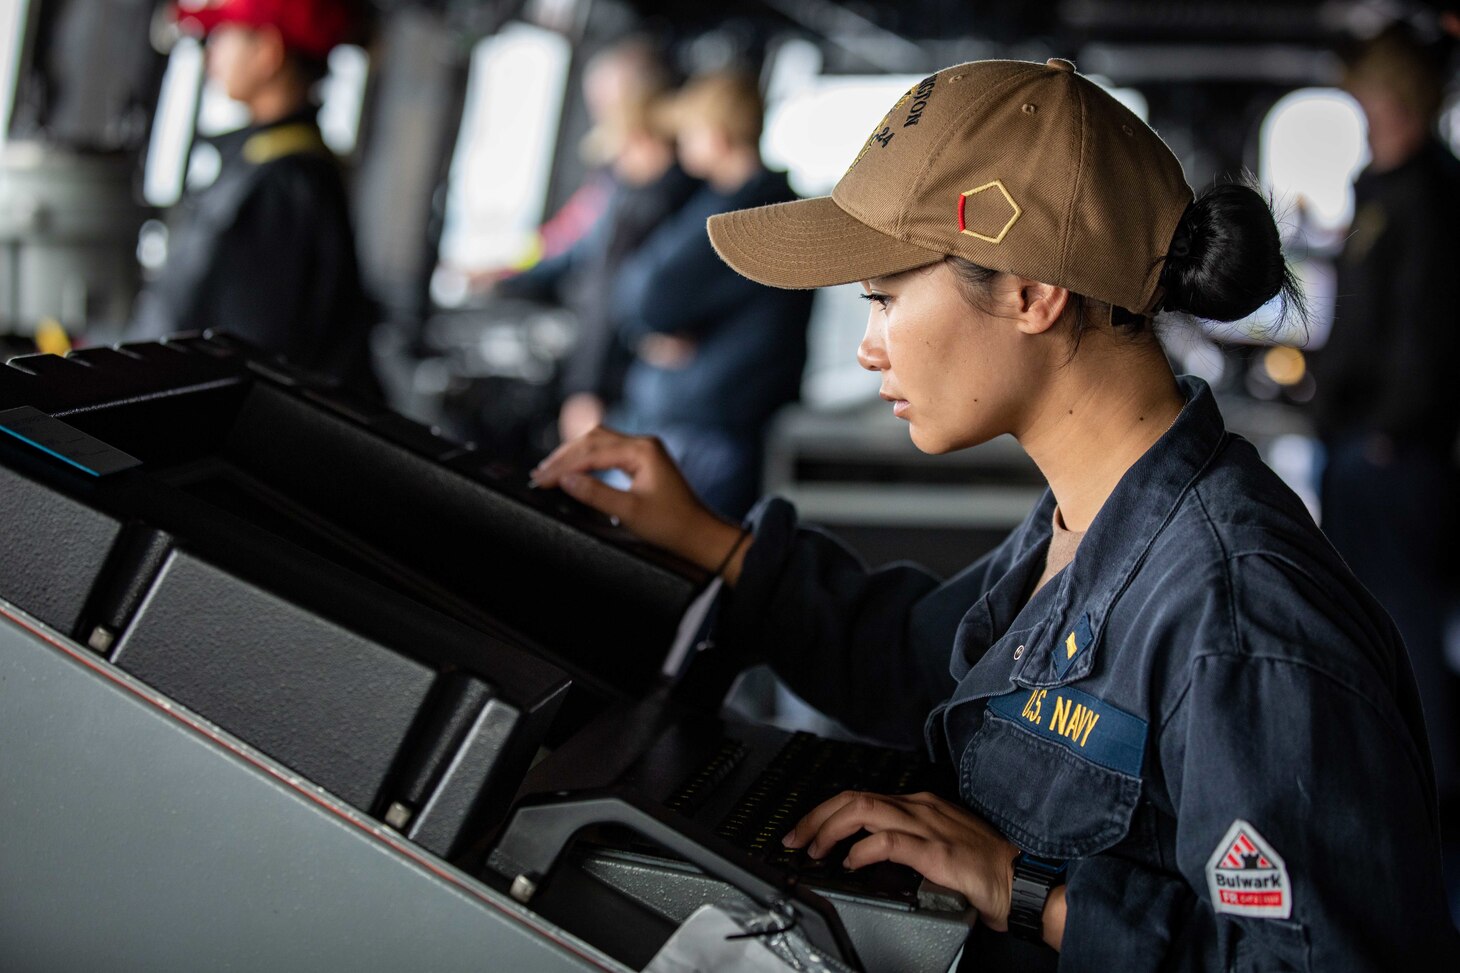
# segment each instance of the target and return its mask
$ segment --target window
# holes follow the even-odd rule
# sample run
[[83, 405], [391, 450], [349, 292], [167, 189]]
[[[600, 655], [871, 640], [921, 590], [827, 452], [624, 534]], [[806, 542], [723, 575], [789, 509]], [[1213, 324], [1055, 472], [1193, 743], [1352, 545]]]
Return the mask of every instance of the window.
[[5, 143], [8, 132], [21, 57], [28, 0], [14, 0], [7, 3], [0, 3], [0, 147]]
[[320, 86], [321, 105], [318, 120], [323, 139], [332, 152], [341, 157], [350, 155], [356, 146], [370, 67], [369, 56], [363, 48], [355, 45], [339, 45], [332, 50], [328, 59], [329, 73]]
[[1259, 178], [1272, 195], [1284, 241], [1312, 311], [1308, 334], [1276, 328], [1279, 305], [1275, 300], [1241, 321], [1208, 325], [1207, 331], [1221, 341], [1286, 344], [1318, 349], [1325, 342], [1332, 323], [1336, 282], [1331, 255], [1337, 251], [1353, 215], [1352, 180], [1368, 160], [1363, 115], [1355, 100], [1336, 88], [1306, 88], [1287, 94], [1274, 105], [1261, 126], [1259, 148]]
[[177, 41], [169, 55], [162, 83], [144, 170], [143, 189], [145, 199], [151, 205], [163, 207], [175, 204], [181, 195], [198, 103], [204, 65], [202, 44], [190, 37], [182, 37]]
[[761, 151], [769, 167], [786, 170], [793, 188], [802, 196], [826, 195], [838, 181], [887, 110], [898, 98], [922, 79], [920, 75], [881, 75], [873, 76], [822, 76], [768, 105]]
[[1326, 237], [1345, 231], [1353, 216], [1352, 180], [1368, 159], [1363, 116], [1355, 99], [1338, 89], [1308, 88], [1294, 91], [1277, 101], [1261, 126], [1259, 175], [1263, 185], [1270, 188], [1280, 211], [1291, 210], [1301, 232]]
[[441, 262], [448, 266], [473, 268], [509, 265], [531, 251], [542, 215], [570, 62], [570, 44], [559, 34], [519, 22], [479, 42], [473, 52], [461, 129], [448, 180], [448, 194], [441, 246]]

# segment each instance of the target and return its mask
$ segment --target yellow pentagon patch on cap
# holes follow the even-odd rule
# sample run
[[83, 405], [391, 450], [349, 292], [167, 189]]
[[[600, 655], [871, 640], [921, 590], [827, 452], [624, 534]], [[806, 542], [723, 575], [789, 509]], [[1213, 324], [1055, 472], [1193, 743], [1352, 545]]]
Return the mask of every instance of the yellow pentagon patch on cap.
[[961, 193], [958, 205], [958, 224], [960, 232], [993, 244], [999, 244], [1022, 214], [1022, 209], [1014, 200], [1001, 181], [997, 179]]

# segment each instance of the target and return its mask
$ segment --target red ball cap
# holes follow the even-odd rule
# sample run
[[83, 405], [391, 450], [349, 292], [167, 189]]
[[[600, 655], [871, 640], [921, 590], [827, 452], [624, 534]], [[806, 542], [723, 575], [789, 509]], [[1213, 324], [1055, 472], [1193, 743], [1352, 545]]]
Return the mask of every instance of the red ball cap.
[[278, 30], [286, 47], [307, 56], [322, 59], [337, 45], [348, 39], [356, 21], [350, 0], [179, 0], [175, 12], [178, 23], [185, 29], [197, 30], [206, 35], [222, 24], [237, 24], [249, 27], [272, 27]]

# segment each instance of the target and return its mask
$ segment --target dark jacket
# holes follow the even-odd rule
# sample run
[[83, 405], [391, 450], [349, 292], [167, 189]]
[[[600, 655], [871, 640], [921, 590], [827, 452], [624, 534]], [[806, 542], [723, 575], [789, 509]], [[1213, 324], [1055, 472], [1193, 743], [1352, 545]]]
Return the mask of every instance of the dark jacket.
[[797, 399], [806, 358], [806, 333], [813, 292], [771, 289], [742, 277], [717, 257], [705, 231], [708, 217], [723, 212], [795, 199], [784, 174], [763, 170], [737, 191], [725, 195], [707, 186], [695, 194], [675, 216], [658, 229], [623, 267], [613, 294], [613, 310], [625, 343], [632, 347], [653, 331], [686, 337], [698, 343], [694, 359], [682, 368], [658, 368], [640, 359], [631, 366], [625, 389], [625, 404], [636, 426], [654, 430], [676, 425], [716, 427], [755, 434], [778, 408]]
[[312, 108], [270, 124], [242, 129], [211, 140], [222, 158], [219, 176], [208, 188], [186, 194], [172, 216], [167, 262], [161, 274], [140, 294], [130, 333], [136, 338], [154, 338], [177, 332], [220, 328], [300, 366], [371, 391], [375, 385], [369, 366], [368, 335], [375, 313], [361, 285], [345, 189], [338, 164], [321, 140]]
[[763, 652], [804, 698], [864, 733], [905, 742], [925, 741], [936, 756], [954, 763], [963, 800], [1027, 852], [1071, 861], [1062, 970], [1281, 969], [1325, 971], [1429, 968], [1437, 950], [1460, 947], [1443, 900], [1433, 777], [1414, 681], [1393, 623], [1344, 567], [1297, 499], [1261, 461], [1251, 444], [1227, 432], [1209, 389], [1197, 379], [1182, 379], [1189, 403], [1172, 427], [1124, 476], [1094, 521], [1071, 564], [1030, 598], [1044, 563], [1055, 499], [1049, 493], [1002, 545], [945, 583], [908, 564], [869, 571], [829, 537], [798, 526], [789, 504], [770, 498], [752, 516], [756, 535], [737, 586], [722, 606], [720, 642]]
[[611, 404], [620, 398], [623, 380], [633, 353], [621, 343], [607, 298], [624, 263], [664, 221], [680, 209], [700, 185], [676, 165], [646, 187], [614, 183], [604, 213], [576, 243], [562, 253], [538, 263], [523, 273], [500, 281], [495, 290], [499, 296], [549, 302], [569, 308], [578, 317], [579, 337], [563, 368], [561, 387], [565, 395], [588, 392]]
[[1387, 173], [1364, 172], [1355, 183], [1355, 218], [1338, 265], [1335, 315], [1328, 343], [1315, 355], [1316, 411], [1320, 432], [1330, 441], [1342, 436], [1382, 433], [1399, 443], [1415, 443], [1449, 455], [1460, 432], [1460, 398], [1453, 390], [1453, 364], [1460, 356], [1460, 304], [1454, 299], [1454, 276], [1460, 265], [1460, 163], [1443, 144], [1432, 140], [1413, 158]]

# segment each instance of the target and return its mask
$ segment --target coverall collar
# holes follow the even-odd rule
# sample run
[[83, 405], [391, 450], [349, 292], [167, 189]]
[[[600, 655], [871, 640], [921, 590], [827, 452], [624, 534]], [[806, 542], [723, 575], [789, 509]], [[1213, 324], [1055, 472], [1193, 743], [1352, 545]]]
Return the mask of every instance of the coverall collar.
[[[1177, 380], [1187, 403], [1168, 431], [1127, 470], [1094, 519], [1073, 562], [1029, 601], [1029, 589], [1038, 574], [1050, 538], [1054, 498], [1048, 490], [1025, 522], [1015, 568], [969, 611], [959, 628], [951, 675], [961, 681], [994, 642], [1015, 630], [1030, 648], [995, 686], [966, 686], [956, 696], [966, 698], [997, 694], [1019, 685], [1034, 687], [1062, 685], [1087, 675], [1099, 650], [1102, 629], [1112, 605], [1144, 561], [1156, 537], [1174, 515], [1184, 495], [1216, 455], [1227, 434], [1223, 420], [1208, 384], [1188, 375]], [[1050, 648], [1063, 633], [1049, 631], [1054, 626], [1072, 626], [1085, 619], [1092, 637], [1073, 665], [1059, 670]]]

